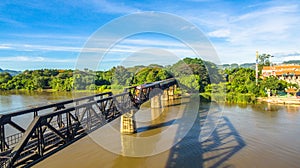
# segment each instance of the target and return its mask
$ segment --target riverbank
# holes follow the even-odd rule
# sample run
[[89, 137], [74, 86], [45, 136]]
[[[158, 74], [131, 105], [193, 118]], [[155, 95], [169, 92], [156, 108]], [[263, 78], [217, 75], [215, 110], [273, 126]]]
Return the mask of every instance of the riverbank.
[[293, 96], [294, 97], [261, 97], [257, 98], [257, 101], [260, 102], [265, 102], [273, 104], [287, 104], [296, 105], [300, 105], [300, 99], [297, 98]]

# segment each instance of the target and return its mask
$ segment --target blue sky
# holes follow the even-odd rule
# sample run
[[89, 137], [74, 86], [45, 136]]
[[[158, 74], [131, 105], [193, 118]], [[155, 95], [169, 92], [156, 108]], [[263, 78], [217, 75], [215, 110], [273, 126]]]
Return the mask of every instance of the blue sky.
[[[119, 17], [137, 12], [150, 11], [166, 12], [180, 16], [198, 27], [212, 43], [222, 63], [236, 63], [255, 62], [255, 51], [257, 50], [261, 53], [268, 53], [274, 55], [273, 62], [279, 62], [291, 59], [300, 59], [300, 2], [296, 1], [231, 1], [209, 0], [163, 1], [113, 1], [89, 0], [41, 1], [37, 0], [27, 1], [1, 0], [0, 5], [0, 68], [17, 70], [51, 68], [66, 69], [74, 69], [81, 50], [91, 35], [102, 26]], [[125, 40], [117, 45], [111, 52], [109, 59], [102, 61], [100, 69], [107, 69], [113, 65], [120, 64], [120, 57], [132, 56], [131, 61], [142, 51], [149, 52], [148, 48], [155, 48], [155, 54], [164, 53], [156, 57], [164, 64], [172, 63], [176, 61], [167, 56], [169, 52], [175, 52], [179, 58], [194, 55], [178, 42], [166, 37], [148, 34], [143, 36], [138, 35]], [[123, 62], [125, 66], [129, 62]]]

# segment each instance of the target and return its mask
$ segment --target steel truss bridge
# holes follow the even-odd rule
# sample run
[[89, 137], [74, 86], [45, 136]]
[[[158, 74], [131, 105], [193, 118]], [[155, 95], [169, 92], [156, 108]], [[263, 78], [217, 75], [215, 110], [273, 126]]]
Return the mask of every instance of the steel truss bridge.
[[[177, 84], [176, 80], [174, 78], [165, 80], [126, 88], [123, 93], [115, 95], [110, 92], [103, 93], [94, 95], [60, 102], [39, 107], [0, 115], [0, 167], [10, 168], [13, 167], [29, 167], [56, 152], [109, 122], [134, 109], [138, 109], [144, 102], [148, 101], [151, 97], [159, 94], [172, 88], [173, 92]], [[161, 91], [150, 94], [156, 88]], [[8, 131], [9, 129], [14, 131]]]

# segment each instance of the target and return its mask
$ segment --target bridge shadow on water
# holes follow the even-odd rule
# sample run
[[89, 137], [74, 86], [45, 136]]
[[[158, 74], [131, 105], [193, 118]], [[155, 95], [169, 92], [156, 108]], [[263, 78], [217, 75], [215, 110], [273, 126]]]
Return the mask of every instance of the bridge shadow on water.
[[[227, 162], [233, 155], [237, 154], [240, 150], [246, 146], [245, 142], [228, 118], [226, 116], [222, 116], [222, 109], [215, 103], [211, 103], [210, 105], [200, 106], [198, 113], [196, 114], [196, 118], [190, 129], [186, 133], [186, 129], [181, 129], [189, 127], [191, 123], [183, 122], [176, 122], [176, 119], [168, 120], [161, 120], [162, 122], [157, 122], [157, 124], [145, 126], [137, 128], [139, 135], [145, 134], [146, 135], [153, 135], [151, 134], [147, 134], [148, 131], [154, 131], [174, 125], [178, 126], [177, 132], [175, 134], [175, 138], [171, 140], [178, 143], [167, 151], [153, 156], [145, 157], [137, 157], [117, 156], [112, 167], [131, 167], [156, 167], [179, 168], [205, 168], [203, 167], [215, 168], [219, 167], [224, 168], [234, 168], [235, 166]], [[145, 144], [145, 146], [140, 146], [137, 148], [145, 148], [150, 149], [152, 148], [151, 144]], [[182, 117], [190, 117], [187, 111], [185, 112]], [[132, 146], [129, 145], [130, 150]]]
[[[170, 168], [181, 167], [185, 167], [192, 168], [190, 167], [201, 168], [205, 167], [216, 168], [214, 167], [231, 168], [236, 166], [230, 164], [224, 163], [244, 147], [247, 145], [234, 127], [230, 120], [225, 116], [211, 114], [214, 113], [220, 113], [220, 111], [215, 112], [211, 112], [208, 107], [200, 107], [199, 112], [194, 123], [192, 127], [183, 139], [178, 143], [170, 149], [170, 152], [166, 167], [172, 167]], [[175, 141], [183, 134], [180, 128], [176, 135]], [[218, 109], [218, 104], [213, 104], [213, 106], [217, 106]], [[207, 134], [207, 138], [203, 138], [206, 136]]]
[[175, 121], [175, 120], [176, 119], [165, 122], [161, 123], [148, 126], [141, 127], [137, 128], [137, 132], [141, 132], [148, 131], [154, 129], [160, 128], [172, 125]]

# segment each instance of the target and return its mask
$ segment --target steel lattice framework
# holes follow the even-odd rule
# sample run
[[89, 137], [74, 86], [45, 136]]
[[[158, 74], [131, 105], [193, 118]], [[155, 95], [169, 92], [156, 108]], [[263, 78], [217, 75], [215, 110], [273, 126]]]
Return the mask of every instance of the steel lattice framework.
[[[176, 79], [170, 79], [126, 88], [123, 93], [115, 95], [110, 92], [103, 93], [71, 100], [64, 101], [30, 109], [0, 115], [0, 147], [1, 151], [0, 156], [0, 167], [27, 167], [34, 164], [84, 136], [111, 121], [128, 112], [133, 109], [138, 109], [142, 104], [150, 99], [150, 93], [153, 89], [158, 88], [161, 90], [165, 90], [172, 86], [177, 85]], [[14, 134], [7, 134], [6, 127], [9, 127], [14, 130]], [[26, 125], [23, 120], [24, 117], [31, 121]]]

